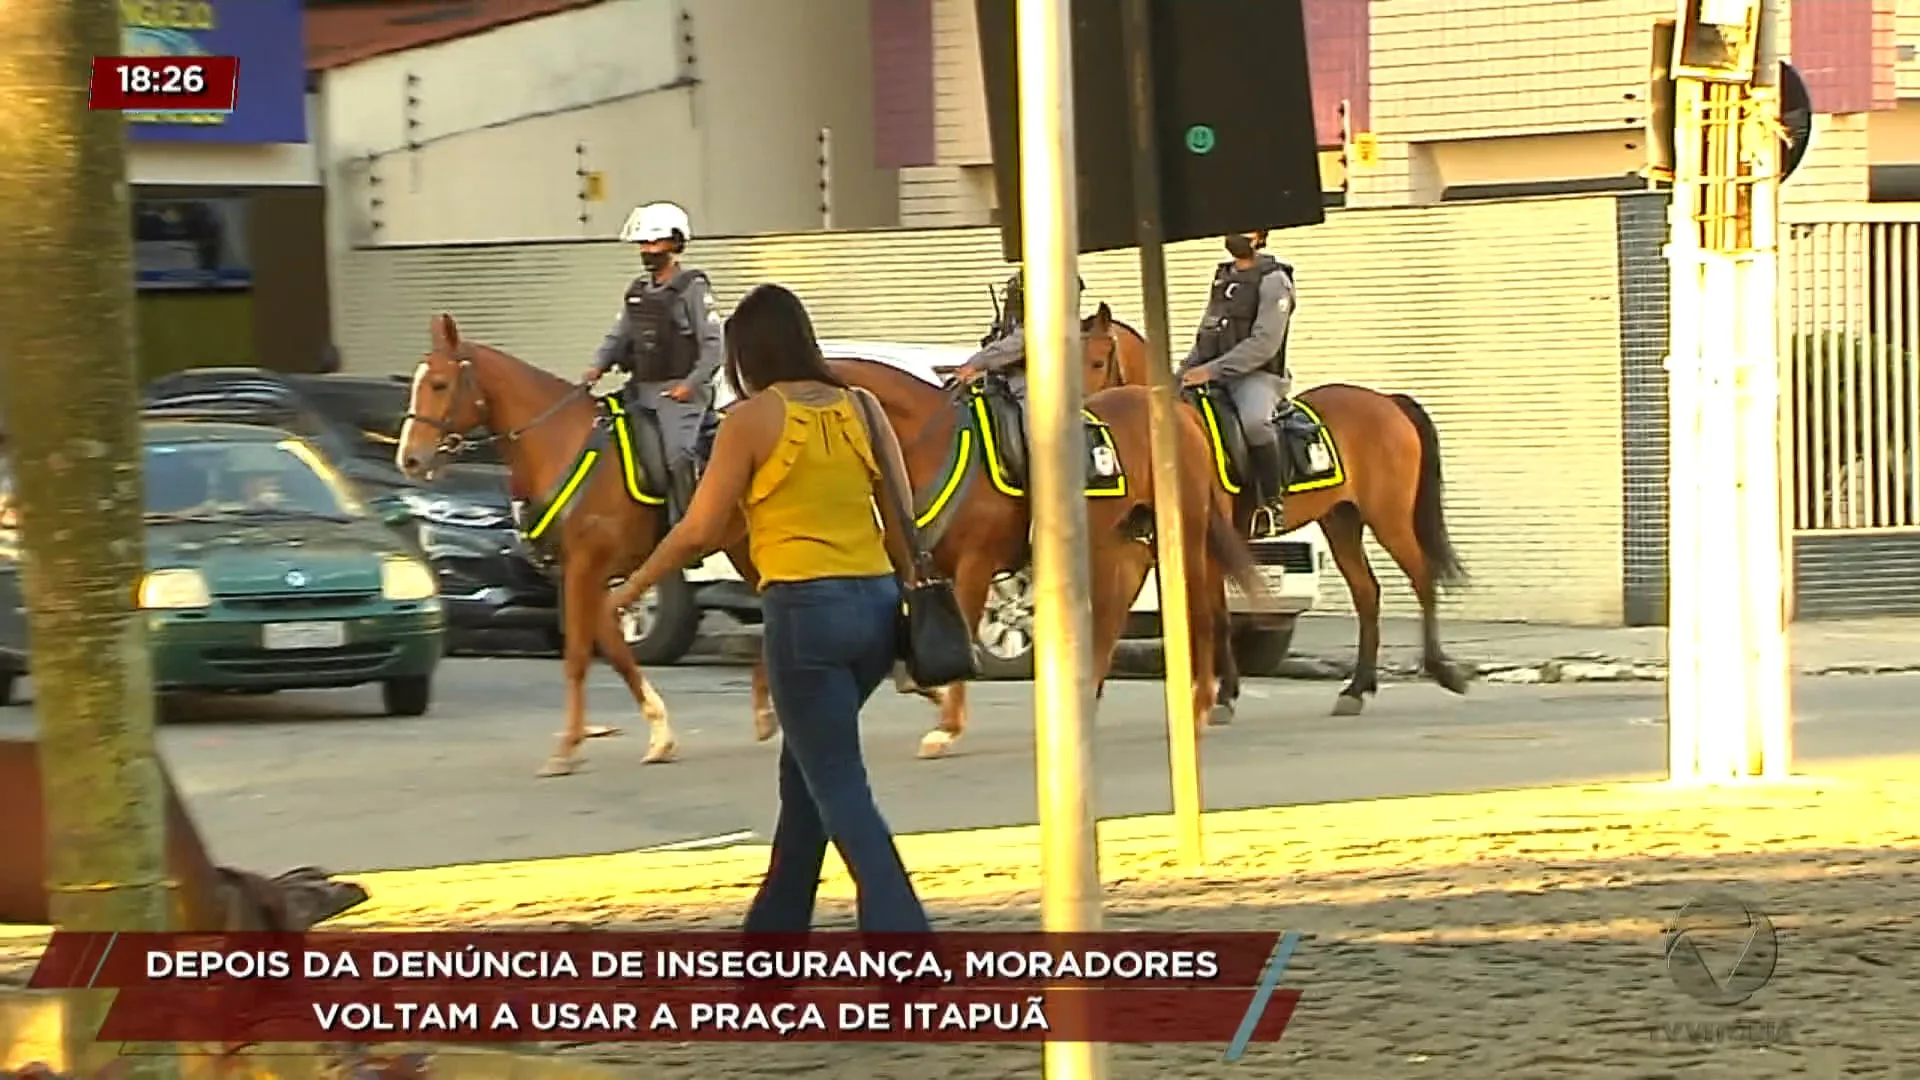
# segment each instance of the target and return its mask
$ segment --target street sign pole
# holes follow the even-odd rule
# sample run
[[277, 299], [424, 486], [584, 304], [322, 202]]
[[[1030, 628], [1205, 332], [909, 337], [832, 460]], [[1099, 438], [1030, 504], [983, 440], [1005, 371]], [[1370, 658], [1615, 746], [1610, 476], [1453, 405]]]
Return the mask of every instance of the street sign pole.
[[[1079, 417], [1084, 390], [1078, 321], [1074, 122], [1070, 0], [1018, 0], [1015, 16], [1023, 262], [1026, 310], [1036, 648], [1034, 689], [1044, 929], [1051, 932], [1091, 932], [1101, 929], [1101, 889], [1097, 861], [1092, 754], [1088, 721], [1095, 707], [1091, 656], [1086, 503], [1079, 460], [1085, 449]], [[1048, 1080], [1102, 1080], [1107, 1057], [1103, 1044], [1045, 1042], [1042, 1067]]]
[[1183, 518], [1180, 513], [1177, 444], [1178, 404], [1173, 376], [1152, 65], [1150, 0], [1122, 0], [1121, 16], [1131, 122], [1132, 188], [1149, 353], [1150, 387], [1150, 444], [1157, 552], [1156, 573], [1164, 656], [1164, 688], [1169, 741], [1169, 763], [1175, 827], [1181, 863], [1191, 870], [1204, 862], [1202, 808], [1188, 579]]

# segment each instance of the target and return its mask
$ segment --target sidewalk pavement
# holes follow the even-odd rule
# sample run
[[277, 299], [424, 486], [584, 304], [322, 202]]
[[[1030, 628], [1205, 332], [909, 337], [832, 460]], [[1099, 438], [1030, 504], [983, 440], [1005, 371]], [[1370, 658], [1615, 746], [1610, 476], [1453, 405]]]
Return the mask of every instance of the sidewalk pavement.
[[[1666, 674], [1666, 631], [1664, 627], [1587, 627], [1532, 623], [1453, 620], [1441, 619], [1441, 639], [1454, 660], [1472, 665], [1484, 681], [1516, 683], [1598, 681], [1659, 681]], [[1881, 617], [1844, 620], [1798, 622], [1790, 628], [1790, 661], [1797, 672], [1814, 675], [1867, 674], [1920, 670], [1920, 618]], [[1357, 622], [1352, 615], [1308, 614], [1299, 619], [1285, 675], [1306, 678], [1345, 678], [1350, 674], [1357, 643]], [[1382, 620], [1382, 675], [1418, 678], [1420, 657], [1420, 621], [1414, 617], [1387, 617]]]
[[[1430, 1080], [1435, 1077], [1637, 1078], [1911, 1077], [1920, 1033], [1909, 984], [1920, 950], [1908, 915], [1920, 840], [1906, 807], [1920, 776], [1920, 757], [1826, 764], [1821, 778], [1707, 789], [1625, 782], [1209, 813], [1204, 870], [1181, 868], [1166, 815], [1100, 823], [1106, 927], [1117, 930], [1299, 930], [1304, 937], [1283, 984], [1305, 995], [1284, 1037], [1227, 1066], [1218, 1045], [1115, 1046], [1112, 1079]], [[767, 848], [756, 845], [704, 851], [647, 852], [359, 875], [373, 899], [330, 929], [715, 929], [735, 927], [767, 862]], [[886, 1080], [1038, 1078], [1038, 1049], [1003, 1045], [738, 1045], [650, 1044], [518, 1047], [610, 1067], [617, 1075]], [[1017, 930], [1038, 927], [1037, 827], [902, 836], [900, 849], [939, 928]], [[1778, 960], [1772, 979], [1736, 1008], [1696, 1003], [1670, 978], [1663, 931], [1690, 900], [1727, 891], [1769, 920]], [[851, 928], [853, 886], [831, 853], [819, 911], [821, 929]], [[25, 975], [32, 942], [0, 939], [0, 982]], [[1697, 946], [1722, 962], [1715, 937]]]

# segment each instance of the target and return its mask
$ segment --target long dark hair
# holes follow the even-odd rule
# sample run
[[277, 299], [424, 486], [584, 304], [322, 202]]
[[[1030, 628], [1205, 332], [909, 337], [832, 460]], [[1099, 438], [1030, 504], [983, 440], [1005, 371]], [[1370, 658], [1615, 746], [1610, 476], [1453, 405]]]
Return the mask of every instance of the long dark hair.
[[844, 388], [848, 385], [829, 368], [819, 347], [811, 320], [802, 302], [793, 292], [779, 285], [762, 284], [741, 299], [724, 326], [726, 380], [735, 395], [743, 397], [783, 381], [814, 381]]

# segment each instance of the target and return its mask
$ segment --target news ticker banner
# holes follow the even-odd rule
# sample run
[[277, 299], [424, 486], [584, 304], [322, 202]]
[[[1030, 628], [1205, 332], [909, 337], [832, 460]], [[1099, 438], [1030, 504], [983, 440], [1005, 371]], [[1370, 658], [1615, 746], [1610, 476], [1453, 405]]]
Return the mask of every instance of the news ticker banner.
[[1279, 1040], [1301, 995], [1279, 986], [1299, 935], [1255, 932], [1062, 934], [949, 933], [926, 935], [675, 933], [119, 934], [56, 932], [28, 984], [35, 989], [113, 989], [117, 992], [98, 1038], [107, 1042], [530, 1041], [756, 1041], [1224, 1043], [1234, 1059], [1252, 1042]]
[[95, 58], [88, 88], [91, 109], [120, 111], [135, 115], [178, 113], [217, 114], [233, 113], [238, 98], [239, 59], [231, 56], [120, 56]]

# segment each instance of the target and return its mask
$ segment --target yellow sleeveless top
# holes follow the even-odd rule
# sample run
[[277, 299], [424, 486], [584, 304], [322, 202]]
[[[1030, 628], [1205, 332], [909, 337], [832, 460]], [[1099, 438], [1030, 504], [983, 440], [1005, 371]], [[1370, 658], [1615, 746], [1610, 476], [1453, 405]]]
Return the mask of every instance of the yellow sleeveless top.
[[884, 545], [882, 529], [873, 500], [880, 474], [857, 403], [846, 392], [830, 405], [809, 405], [790, 399], [775, 386], [785, 408], [784, 431], [771, 456], [755, 472], [742, 506], [749, 527], [751, 556], [760, 573], [760, 585], [841, 577], [873, 577], [894, 572]]

